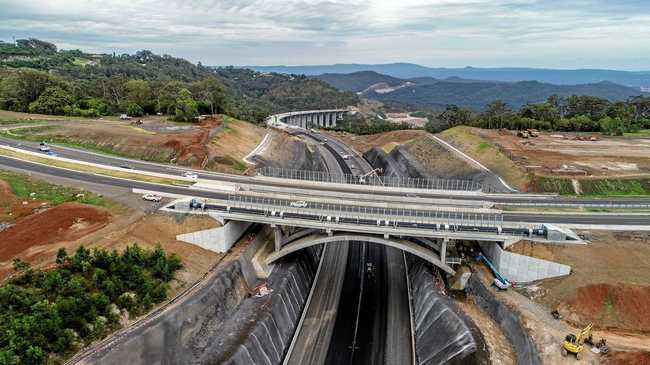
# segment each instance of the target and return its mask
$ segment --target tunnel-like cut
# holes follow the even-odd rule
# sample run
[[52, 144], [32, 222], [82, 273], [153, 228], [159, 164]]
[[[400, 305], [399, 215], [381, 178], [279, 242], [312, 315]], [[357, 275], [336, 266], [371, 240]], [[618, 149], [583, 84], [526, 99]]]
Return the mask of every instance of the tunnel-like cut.
[[412, 254], [426, 261], [452, 275], [456, 272], [453, 269], [441, 260], [439, 255], [432, 250], [406, 240], [395, 238], [386, 238], [374, 235], [365, 235], [345, 233], [330, 234], [332, 235], [322, 234], [312, 234], [289, 242], [285, 242], [281, 249], [270, 254], [265, 260], [267, 264], [273, 263], [279, 259], [297, 251], [314, 246], [329, 243], [352, 242], [365, 242], [378, 244], [399, 249]]

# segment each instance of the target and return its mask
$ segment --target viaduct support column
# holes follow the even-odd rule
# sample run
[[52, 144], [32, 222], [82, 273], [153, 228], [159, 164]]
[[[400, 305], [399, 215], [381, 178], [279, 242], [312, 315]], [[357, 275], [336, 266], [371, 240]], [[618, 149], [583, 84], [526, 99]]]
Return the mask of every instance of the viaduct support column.
[[440, 254], [441, 261], [444, 265], [446, 262], [446, 253], [447, 245], [449, 240], [448, 238], [444, 238], [441, 243]]
[[281, 229], [279, 226], [272, 225], [274, 232], [274, 244], [275, 252], [279, 252], [281, 250], [282, 242], [282, 237], [283, 237]]

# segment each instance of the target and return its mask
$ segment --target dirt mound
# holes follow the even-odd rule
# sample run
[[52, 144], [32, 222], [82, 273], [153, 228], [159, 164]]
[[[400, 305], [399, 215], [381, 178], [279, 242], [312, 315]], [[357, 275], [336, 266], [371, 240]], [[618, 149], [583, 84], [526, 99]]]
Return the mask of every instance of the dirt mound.
[[610, 353], [609, 357], [604, 363], [607, 365], [645, 365], [650, 364], [650, 352], [617, 352], [615, 353]]
[[111, 216], [109, 212], [95, 207], [74, 203], [66, 203], [53, 208], [18, 220], [15, 225], [8, 228], [0, 233], [0, 261], [8, 261], [35, 246], [41, 246], [62, 241], [69, 241], [78, 239], [105, 226], [109, 223]]
[[591, 322], [598, 328], [614, 329], [647, 333], [650, 332], [650, 286], [594, 284], [578, 288], [573, 296], [561, 304], [560, 308], [569, 312], [565, 318], [577, 327], [581, 327]]

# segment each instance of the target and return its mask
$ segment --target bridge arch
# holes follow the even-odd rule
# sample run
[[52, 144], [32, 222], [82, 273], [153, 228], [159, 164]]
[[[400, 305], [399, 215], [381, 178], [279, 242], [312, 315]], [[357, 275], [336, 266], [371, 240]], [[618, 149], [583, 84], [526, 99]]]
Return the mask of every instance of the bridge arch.
[[312, 234], [285, 244], [279, 251], [272, 252], [265, 260], [266, 264], [271, 264], [281, 258], [305, 248], [327, 243], [338, 243], [348, 241], [366, 242], [378, 244], [399, 249], [412, 254], [440, 268], [451, 275], [456, 272], [445, 263], [440, 260], [440, 256], [432, 250], [403, 239], [393, 238], [385, 238], [374, 235], [367, 235], [344, 233], [332, 234], [334, 235], [318, 234]]

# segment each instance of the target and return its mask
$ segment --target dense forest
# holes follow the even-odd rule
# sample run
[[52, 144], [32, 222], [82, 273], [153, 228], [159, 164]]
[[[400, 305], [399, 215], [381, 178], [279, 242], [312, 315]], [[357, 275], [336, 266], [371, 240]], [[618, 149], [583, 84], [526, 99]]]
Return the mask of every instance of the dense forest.
[[181, 266], [181, 260], [175, 255], [167, 255], [160, 247], [154, 250], [145, 250], [135, 245], [126, 248], [123, 253], [96, 249], [91, 251], [81, 246], [71, 257], [61, 248], [57, 255], [55, 268], [44, 271], [31, 269], [29, 264], [18, 259], [14, 259], [14, 268], [18, 273], [0, 286], [0, 364], [43, 364], [53, 357], [60, 359], [70, 355], [89, 342], [103, 337], [118, 326], [122, 313], [135, 316], [151, 309], [153, 305], [166, 299], [169, 283]]
[[643, 129], [650, 128], [650, 97], [633, 97], [626, 101], [611, 102], [605, 99], [591, 96], [572, 96], [565, 98], [553, 94], [544, 102], [527, 104], [516, 110], [511, 109], [506, 103], [498, 100], [487, 105], [483, 112], [479, 113], [454, 105], [448, 105], [444, 111], [439, 113], [418, 113], [429, 118], [426, 129], [432, 132], [437, 132], [458, 125], [466, 125], [487, 128], [525, 129], [530, 128], [559, 131], [597, 132], [613, 135], [621, 135], [626, 132], [633, 132]]
[[90, 54], [77, 50], [58, 50], [54, 44], [35, 39], [19, 40], [15, 44], [0, 42], [0, 109], [47, 114], [93, 117], [104, 115], [127, 114], [131, 116], [159, 113], [170, 115], [178, 121], [193, 121], [199, 114], [226, 113], [238, 118], [258, 122], [271, 113], [300, 109], [309, 109], [321, 107], [347, 106], [358, 102], [356, 95], [341, 92], [318, 80], [275, 74], [264, 74], [248, 70], [229, 68], [212, 69], [199, 64], [195, 65], [186, 60], [166, 55], [160, 56], [148, 51], [140, 51], [132, 55]]

